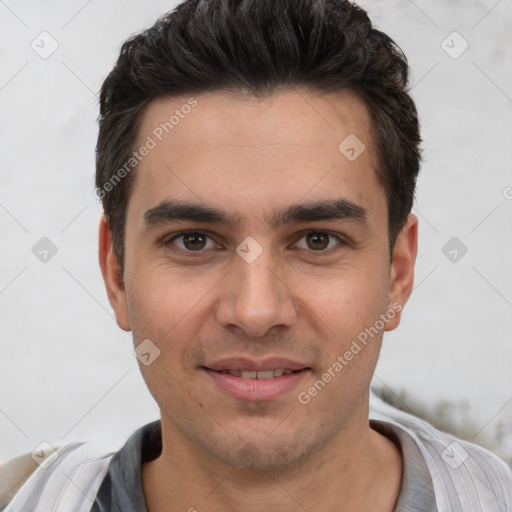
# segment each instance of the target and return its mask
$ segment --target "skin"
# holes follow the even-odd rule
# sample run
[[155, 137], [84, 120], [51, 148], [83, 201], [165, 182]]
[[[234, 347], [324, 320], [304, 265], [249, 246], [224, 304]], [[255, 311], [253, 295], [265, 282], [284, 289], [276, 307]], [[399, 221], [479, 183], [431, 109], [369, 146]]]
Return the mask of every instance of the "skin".
[[[139, 163], [127, 208], [124, 275], [121, 279], [106, 219], [100, 222], [100, 263], [108, 294], [120, 328], [132, 331], [135, 346], [149, 338], [161, 352], [149, 366], [141, 365], [142, 374], [161, 411], [163, 447], [162, 456], [143, 466], [142, 479], [149, 512], [186, 510], [211, 511], [259, 510], [392, 511], [399, 495], [403, 464], [397, 445], [368, 426], [368, 391], [385, 331], [398, 327], [400, 312], [306, 405], [299, 402], [298, 393], [309, 389], [365, 329], [371, 326], [394, 304], [404, 305], [411, 293], [417, 247], [417, 218], [411, 214], [398, 238], [390, 261], [385, 192], [375, 173], [376, 162], [369, 133], [370, 119], [365, 105], [352, 93], [322, 94], [286, 90], [263, 100], [235, 97], [220, 92], [195, 95], [198, 105]], [[222, 392], [202, 368], [215, 359], [239, 356], [256, 359], [277, 356], [299, 361], [309, 368], [295, 388], [271, 400], [239, 400]], [[271, 228], [267, 222], [270, 212], [292, 205], [341, 199], [349, 200], [367, 211], [365, 219], [304, 220]], [[143, 214], [168, 199], [221, 208], [239, 220], [234, 226], [186, 220], [161, 222], [148, 227]], [[188, 96], [154, 100], [146, 109], [139, 132], [138, 148], [161, 122], [187, 101]], [[349, 134], [356, 134], [367, 148], [355, 161], [349, 161], [337, 148]], [[247, 263], [235, 250], [247, 236], [254, 238], [264, 251], [253, 263]], [[185, 230], [196, 230], [209, 236], [192, 246], [176, 235]], [[307, 230], [319, 231], [321, 243], [307, 236]]]

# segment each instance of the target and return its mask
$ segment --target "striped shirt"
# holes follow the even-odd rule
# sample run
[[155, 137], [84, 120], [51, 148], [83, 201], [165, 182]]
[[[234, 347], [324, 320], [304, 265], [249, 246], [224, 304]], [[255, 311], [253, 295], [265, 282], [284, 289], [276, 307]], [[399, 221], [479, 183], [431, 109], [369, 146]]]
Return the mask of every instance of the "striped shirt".
[[[370, 426], [400, 446], [404, 463], [401, 490], [394, 512], [510, 512], [512, 508], [512, 469], [487, 450], [439, 431], [423, 420], [389, 406], [372, 394], [370, 402]], [[71, 512], [147, 512], [141, 478], [142, 463], [158, 458], [162, 445], [160, 422], [156, 421], [137, 430], [119, 450], [119, 445], [110, 447], [97, 443], [86, 443], [60, 448], [58, 457], [48, 468], [35, 471], [6, 507], [4, 512]], [[195, 507], [201, 511], [200, 503]]]

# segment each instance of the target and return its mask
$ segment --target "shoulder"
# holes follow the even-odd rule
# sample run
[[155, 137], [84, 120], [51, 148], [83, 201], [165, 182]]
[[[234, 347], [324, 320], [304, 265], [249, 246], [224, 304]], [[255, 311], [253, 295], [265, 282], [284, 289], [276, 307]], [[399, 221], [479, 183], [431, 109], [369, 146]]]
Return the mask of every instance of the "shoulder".
[[87, 489], [93, 492], [100, 484], [108, 468], [109, 461], [115, 452], [116, 444], [100, 442], [83, 443], [66, 445], [41, 455], [38, 460], [38, 454], [27, 454], [13, 459], [0, 467], [0, 511], [13, 512], [28, 510], [54, 510], [54, 506], [64, 499], [69, 500], [77, 506], [73, 510], [81, 510], [80, 505], [88, 497], [77, 492], [77, 488]]
[[[459, 439], [452, 435], [438, 430], [426, 421], [397, 409], [372, 394], [370, 401], [370, 418], [394, 426], [410, 437], [419, 449], [429, 470], [438, 504], [446, 504], [451, 507], [466, 503], [480, 504], [482, 510], [495, 511], [512, 509], [512, 468], [490, 451], [470, 442]], [[473, 508], [469, 510], [480, 510], [480, 508]]]
[[39, 466], [29, 453], [15, 458], [0, 466], [0, 511], [4, 510], [13, 497], [27, 480], [35, 471]]

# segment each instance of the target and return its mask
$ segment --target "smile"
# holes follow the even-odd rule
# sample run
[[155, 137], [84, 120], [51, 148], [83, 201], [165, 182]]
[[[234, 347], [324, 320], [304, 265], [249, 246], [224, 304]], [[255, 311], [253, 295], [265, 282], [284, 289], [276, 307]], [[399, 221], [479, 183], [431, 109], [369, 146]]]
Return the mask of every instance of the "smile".
[[218, 373], [228, 374], [245, 379], [262, 379], [260, 380], [270, 379], [287, 375], [294, 373], [294, 370], [288, 369], [275, 369], [271, 370], [255, 371], [233, 370], [223, 370]]
[[242, 401], [271, 401], [290, 394], [301, 386], [304, 387], [304, 379], [309, 378], [311, 369], [307, 367], [295, 370], [289, 368], [261, 369], [257, 370], [225, 369], [214, 369], [207, 367], [202, 367], [203, 371], [209, 379], [210, 384], [224, 395]]

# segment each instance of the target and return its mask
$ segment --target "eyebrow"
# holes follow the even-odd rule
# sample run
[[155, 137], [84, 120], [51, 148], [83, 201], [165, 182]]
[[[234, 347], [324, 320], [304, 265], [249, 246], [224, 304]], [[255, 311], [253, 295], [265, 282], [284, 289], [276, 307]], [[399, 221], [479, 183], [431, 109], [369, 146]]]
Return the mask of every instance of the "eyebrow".
[[299, 204], [293, 204], [280, 210], [273, 211], [265, 220], [274, 230], [284, 225], [303, 222], [326, 221], [346, 220], [353, 221], [366, 222], [368, 214], [366, 209], [347, 199], [343, 198], [338, 199], [318, 202]]
[[[345, 198], [338, 199], [290, 205], [273, 211], [264, 217], [265, 222], [274, 230], [286, 225], [303, 222], [344, 220], [365, 223], [368, 216], [367, 209]], [[173, 200], [165, 200], [143, 214], [144, 227], [148, 229], [163, 224], [179, 221], [192, 221], [211, 224], [222, 224], [231, 229], [235, 229], [241, 225], [240, 217], [221, 208], [195, 203], [190, 203]]]

